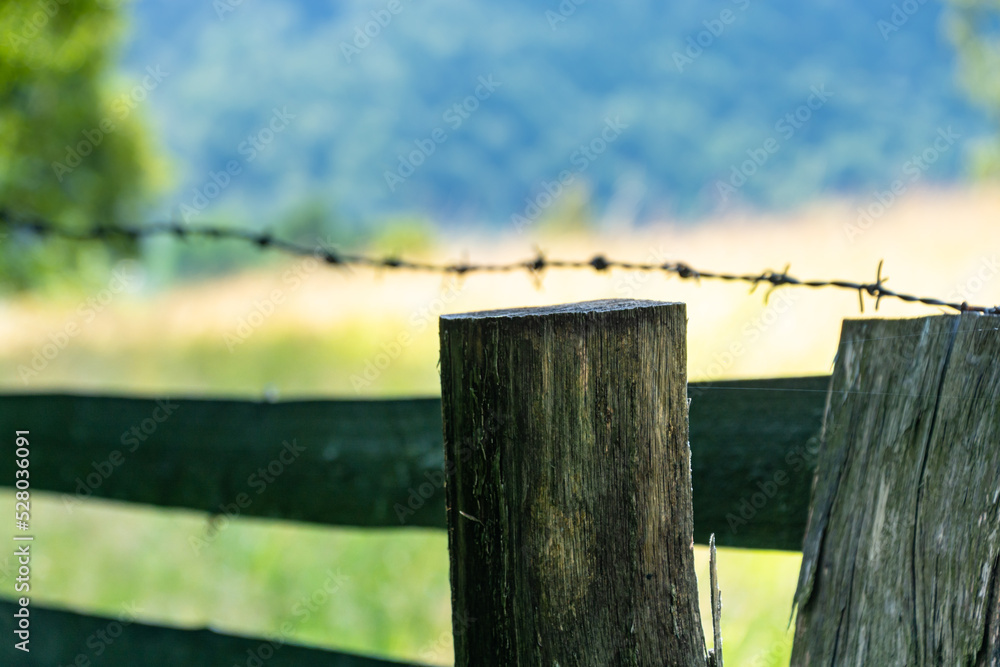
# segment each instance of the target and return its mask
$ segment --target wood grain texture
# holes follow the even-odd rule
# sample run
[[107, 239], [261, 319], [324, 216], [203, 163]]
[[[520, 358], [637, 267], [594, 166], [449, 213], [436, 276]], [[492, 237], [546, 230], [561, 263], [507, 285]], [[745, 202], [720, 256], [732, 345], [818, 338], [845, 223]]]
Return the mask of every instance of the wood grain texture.
[[31, 630], [30, 653], [14, 649], [15, 611], [19, 608], [14, 603], [2, 601], [0, 605], [0, 631], [6, 639], [0, 646], [0, 664], [21, 667], [49, 667], [74, 665], [112, 667], [220, 667], [252, 665], [274, 667], [415, 667], [411, 664], [284, 643], [275, 638], [269, 639], [231, 636], [208, 630], [194, 630], [151, 626], [125, 619], [105, 618], [40, 607], [33, 602], [30, 607]]
[[693, 560], [693, 519], [687, 421], [685, 311], [683, 304], [614, 300], [559, 306], [445, 316], [440, 325], [445, 454], [456, 666], [490, 665], [635, 666], [706, 665], [706, 648], [700, 620]]
[[965, 315], [903, 320], [845, 321], [825, 419], [822, 452], [816, 474], [796, 601], [798, 609], [792, 665], [999, 665], [997, 581], [1000, 527], [1000, 318]]

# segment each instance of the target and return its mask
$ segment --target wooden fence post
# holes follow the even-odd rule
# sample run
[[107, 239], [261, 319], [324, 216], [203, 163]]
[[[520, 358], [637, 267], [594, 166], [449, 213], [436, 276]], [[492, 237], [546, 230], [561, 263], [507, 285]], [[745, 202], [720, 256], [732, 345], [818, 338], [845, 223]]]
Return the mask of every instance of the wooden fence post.
[[560, 306], [452, 315], [440, 318], [441, 367], [449, 541], [456, 665], [460, 667], [491, 665], [635, 666], [706, 665], [705, 639], [700, 620], [693, 557], [693, 523], [686, 395], [686, 318], [684, 304], [611, 299]]
[[845, 321], [831, 386], [796, 598], [798, 608], [792, 665], [1000, 665], [1000, 607], [997, 596], [1000, 538], [1000, 318], [964, 314], [908, 320]]

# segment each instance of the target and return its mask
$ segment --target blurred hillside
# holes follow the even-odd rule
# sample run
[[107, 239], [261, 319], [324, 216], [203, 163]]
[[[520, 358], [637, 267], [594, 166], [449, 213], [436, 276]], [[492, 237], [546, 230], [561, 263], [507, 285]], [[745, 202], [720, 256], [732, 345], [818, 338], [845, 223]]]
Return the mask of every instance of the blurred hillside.
[[[279, 215], [307, 201], [339, 217], [346, 228], [400, 215], [419, 215], [443, 223], [486, 222], [494, 228], [509, 228], [515, 215], [562, 216], [568, 201], [590, 201], [589, 215], [608, 224], [723, 213], [744, 208], [789, 208], [822, 194], [867, 197], [903, 174], [912, 158], [932, 146], [940, 130], [956, 133], [959, 139], [916, 172], [924, 184], [961, 181], [970, 148], [989, 131], [988, 119], [968, 102], [956, 82], [955, 53], [945, 34], [942, 5], [877, 3], [730, 0], [708, 3], [631, 0], [610, 4], [514, 0], [503, 4], [394, 0], [351, 5], [329, 2], [244, 3], [237, 0], [124, 3], [133, 33], [123, 58], [126, 73], [138, 76], [148, 67], [162, 67], [170, 77], [149, 99], [149, 112], [174, 161], [177, 185], [163, 202], [161, 214], [191, 219]], [[608, 119], [618, 124], [618, 134], [606, 132]]]

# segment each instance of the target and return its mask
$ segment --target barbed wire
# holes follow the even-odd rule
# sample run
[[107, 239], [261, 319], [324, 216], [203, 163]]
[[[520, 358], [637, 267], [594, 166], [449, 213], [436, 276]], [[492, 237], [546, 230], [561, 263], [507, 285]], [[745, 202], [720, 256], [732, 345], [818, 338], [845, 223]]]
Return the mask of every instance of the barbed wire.
[[612, 260], [599, 253], [588, 260], [549, 259], [540, 251], [534, 258], [506, 263], [441, 263], [407, 260], [392, 255], [382, 256], [354, 253], [345, 253], [324, 245], [311, 246], [278, 238], [267, 232], [203, 225], [193, 225], [169, 222], [148, 224], [140, 226], [120, 225], [96, 225], [81, 231], [68, 230], [47, 220], [32, 216], [12, 216], [7, 210], [0, 208], [0, 225], [10, 230], [73, 241], [107, 241], [117, 238], [133, 241], [156, 236], [171, 236], [183, 240], [194, 238], [242, 241], [264, 250], [268, 249], [300, 257], [310, 256], [336, 267], [367, 267], [379, 269], [397, 269], [450, 274], [461, 276], [476, 273], [502, 273], [523, 270], [536, 276], [547, 269], [584, 269], [603, 272], [615, 269], [645, 272], [661, 272], [689, 280], [712, 280], [750, 283], [752, 293], [761, 283], [770, 285], [767, 296], [777, 287], [790, 286], [818, 288], [831, 287], [858, 292], [860, 310], [864, 313], [864, 298], [866, 294], [874, 298], [876, 311], [883, 297], [945, 308], [960, 312], [1000, 315], [1000, 305], [990, 307], [898, 292], [885, 287], [887, 277], [882, 277], [883, 261], [879, 262], [874, 282], [859, 282], [844, 280], [803, 280], [789, 274], [790, 265], [779, 272], [768, 269], [758, 274], [741, 274], [700, 270], [682, 262], [649, 263]]

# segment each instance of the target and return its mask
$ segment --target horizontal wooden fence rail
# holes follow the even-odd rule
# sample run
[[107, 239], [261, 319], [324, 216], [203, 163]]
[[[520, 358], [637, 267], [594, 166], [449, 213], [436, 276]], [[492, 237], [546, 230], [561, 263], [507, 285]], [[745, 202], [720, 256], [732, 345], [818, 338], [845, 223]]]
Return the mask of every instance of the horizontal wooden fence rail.
[[[92, 497], [225, 514], [365, 527], [445, 527], [441, 404], [439, 399], [262, 402], [194, 399], [167, 400], [67, 395], [0, 395], [0, 432], [31, 429], [31, 488], [58, 493], [66, 504]], [[829, 376], [689, 384], [695, 541], [704, 545], [713, 531], [720, 546], [801, 550], [816, 454], [811, 445], [820, 429]], [[9, 486], [14, 480], [13, 457], [0, 458], [0, 483]]]
[[34, 604], [30, 607], [32, 640], [30, 653], [14, 649], [15, 613], [19, 607], [3, 600], [0, 604], [0, 631], [8, 640], [0, 644], [0, 664], [28, 667], [51, 667], [58, 665], [139, 665], [145, 667], [175, 667], [179, 665], [266, 665], [270, 667], [289, 667], [307, 665], [314, 667], [417, 667], [412, 663], [404, 663], [283, 643], [277, 637], [271, 640], [227, 635], [208, 630], [189, 630], [148, 625], [126, 619], [105, 618], [41, 608]]

